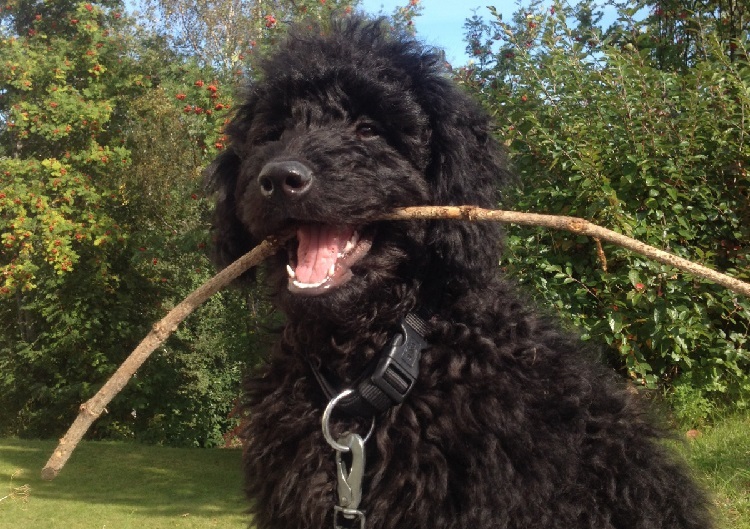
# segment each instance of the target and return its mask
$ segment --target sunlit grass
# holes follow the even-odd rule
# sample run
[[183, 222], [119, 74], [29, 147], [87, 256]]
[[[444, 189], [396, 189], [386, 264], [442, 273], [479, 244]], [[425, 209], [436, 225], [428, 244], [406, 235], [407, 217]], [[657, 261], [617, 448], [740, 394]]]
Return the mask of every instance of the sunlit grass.
[[[57, 443], [44, 441], [25, 441], [2, 439], [0, 443], [0, 498], [9, 496], [0, 502], [0, 529], [84, 529], [100, 529], [223, 528], [247, 528], [248, 517], [242, 513], [247, 505], [241, 493], [240, 450], [178, 449], [119, 443], [82, 443], [56, 480], [49, 482], [41, 480], [40, 471]], [[27, 487], [27, 496], [17, 493], [20, 487]]]
[[703, 432], [696, 438], [680, 447], [705, 486], [712, 492], [723, 529], [750, 529], [750, 415], [744, 414], [725, 418]]
[[[243, 514], [246, 504], [242, 496], [240, 450], [162, 448], [135, 444], [93, 442], [81, 444], [58, 477], [52, 482], [41, 481], [39, 473], [55, 446], [55, 442], [0, 439], [0, 508], [0, 529], [119, 529], [206, 528], [239, 529], [247, 527], [248, 517]], [[750, 415], [737, 415], [725, 419], [679, 446], [698, 477], [712, 493], [722, 529], [750, 529]]]

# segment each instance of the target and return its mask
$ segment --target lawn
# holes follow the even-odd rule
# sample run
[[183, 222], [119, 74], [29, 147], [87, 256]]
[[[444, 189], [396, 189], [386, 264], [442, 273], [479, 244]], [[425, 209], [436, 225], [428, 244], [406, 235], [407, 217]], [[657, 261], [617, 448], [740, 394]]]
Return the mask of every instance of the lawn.
[[[248, 518], [242, 513], [246, 506], [242, 493], [239, 450], [223, 450], [179, 449], [121, 443], [87, 442], [80, 445], [58, 477], [49, 483], [40, 479], [40, 471], [55, 448], [56, 442], [0, 439], [0, 497], [16, 492], [13, 496], [0, 502], [0, 529], [132, 529], [199, 528], [246, 529]], [[28, 498], [23, 498], [22, 486], [28, 486]]]
[[[26, 441], [0, 438], [0, 497], [12, 495], [0, 501], [0, 529], [124, 529], [205, 528], [239, 529], [247, 527], [248, 518], [242, 513], [245, 506], [241, 491], [240, 451], [217, 449], [179, 449], [120, 443], [88, 442], [81, 445], [58, 477], [52, 482], [42, 481], [38, 475], [56, 444], [52, 441]], [[712, 493], [722, 529], [750, 529], [750, 415], [740, 415], [723, 420], [694, 439], [677, 444], [694, 469], [698, 477]]]
[[698, 477], [713, 496], [722, 529], [750, 529], [750, 415], [740, 415], [725, 419], [703, 432], [698, 438], [685, 443], [680, 443], [679, 448], [695, 470]]

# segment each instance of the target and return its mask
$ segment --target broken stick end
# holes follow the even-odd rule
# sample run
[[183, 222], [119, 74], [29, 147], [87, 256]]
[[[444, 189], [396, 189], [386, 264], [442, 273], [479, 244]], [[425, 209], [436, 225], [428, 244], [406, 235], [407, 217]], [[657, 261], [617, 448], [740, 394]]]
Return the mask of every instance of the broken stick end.
[[52, 468], [49, 464], [42, 469], [41, 474], [41, 479], [46, 481], [50, 481], [54, 479], [59, 473], [59, 469]]

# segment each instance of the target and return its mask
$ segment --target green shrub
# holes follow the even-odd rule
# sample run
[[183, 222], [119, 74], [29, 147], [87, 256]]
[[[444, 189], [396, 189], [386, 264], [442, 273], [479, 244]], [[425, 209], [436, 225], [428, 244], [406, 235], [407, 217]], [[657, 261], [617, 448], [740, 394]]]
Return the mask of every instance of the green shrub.
[[[509, 191], [508, 202], [518, 210], [577, 216], [747, 281], [750, 277], [750, 185], [746, 168], [750, 165], [750, 150], [745, 123], [750, 112], [750, 68], [745, 59], [747, 41], [735, 41], [731, 58], [710, 30], [703, 38], [704, 55], [686, 70], [660, 69], [652, 62], [650, 50], [635, 47], [627, 36], [648, 29], [621, 29], [605, 38], [592, 24], [591, 10], [577, 8], [578, 24], [570, 23], [574, 11], [560, 3], [547, 10], [533, 5], [518, 13], [510, 25], [497, 18], [474, 38], [490, 34], [497, 39], [480, 62], [459, 72], [457, 77], [482, 98], [499, 125], [498, 135], [508, 146], [520, 179], [519, 188]], [[549, 230], [511, 227], [502, 265], [545, 304], [566, 315], [587, 339], [608, 344], [611, 358], [631, 379], [650, 387], [675, 384], [676, 401], [685, 387], [698, 387], [706, 401], [732, 401], [750, 392], [750, 299], [613, 246], [604, 245], [600, 253], [594, 240]], [[699, 409], [684, 413], [706, 416], [711, 405], [699, 404]]]

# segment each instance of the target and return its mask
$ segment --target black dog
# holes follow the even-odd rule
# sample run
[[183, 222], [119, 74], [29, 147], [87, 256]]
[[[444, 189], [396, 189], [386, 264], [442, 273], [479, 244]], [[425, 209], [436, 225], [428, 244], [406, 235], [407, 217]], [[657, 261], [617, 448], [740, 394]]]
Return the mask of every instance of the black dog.
[[[503, 234], [496, 224], [449, 221], [380, 221], [377, 216], [400, 206], [466, 204], [496, 208], [500, 184], [508, 175], [505, 157], [491, 136], [487, 115], [448, 80], [440, 55], [407, 36], [393, 34], [383, 22], [349, 18], [322, 37], [320, 28], [297, 29], [262, 65], [260, 81], [253, 83], [227, 130], [232, 143], [208, 171], [218, 199], [215, 230], [217, 261], [226, 265], [268, 235], [293, 228], [298, 236], [263, 269], [275, 304], [287, 317], [279, 343], [259, 372], [246, 383], [247, 409], [244, 462], [248, 495], [253, 501], [254, 525], [260, 529], [349, 527], [386, 528], [651, 529], [711, 527], [706, 499], [661, 443], [662, 436], [627, 389], [592, 359], [579, 342], [523, 302], [497, 269]], [[321, 428], [321, 414], [335, 396], [325, 420], [329, 442]]]

